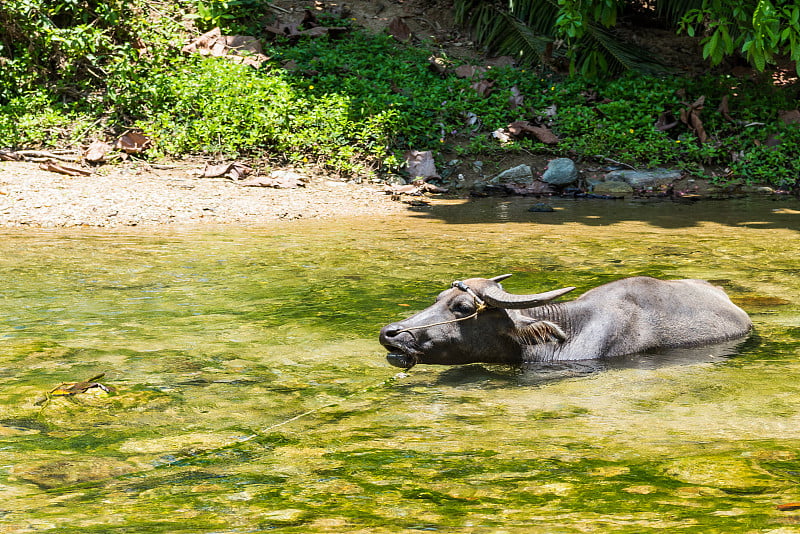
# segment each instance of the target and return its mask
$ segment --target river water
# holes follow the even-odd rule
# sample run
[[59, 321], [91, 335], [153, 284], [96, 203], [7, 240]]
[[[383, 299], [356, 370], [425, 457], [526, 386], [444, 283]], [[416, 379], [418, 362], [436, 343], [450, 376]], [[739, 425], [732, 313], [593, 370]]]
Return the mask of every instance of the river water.
[[[705, 202], [691, 204], [556, 200], [554, 213], [529, 213], [532, 200], [484, 200], [443, 204], [393, 218], [280, 223], [259, 226], [108, 230], [7, 230], [0, 233], [0, 532], [397, 532], [402, 531], [560, 533], [585, 532], [800, 532], [800, 439], [800, 205], [792, 200]], [[404, 376], [388, 365], [376, 337], [380, 327], [427, 306], [453, 279], [514, 273], [503, 285], [512, 292], [533, 293], [573, 284], [577, 294], [608, 281], [632, 275], [704, 278], [719, 284], [752, 316], [757, 331], [747, 342], [723, 354], [714, 349], [585, 368], [417, 367]], [[66, 397], [59, 391], [104, 373], [96, 386]]]

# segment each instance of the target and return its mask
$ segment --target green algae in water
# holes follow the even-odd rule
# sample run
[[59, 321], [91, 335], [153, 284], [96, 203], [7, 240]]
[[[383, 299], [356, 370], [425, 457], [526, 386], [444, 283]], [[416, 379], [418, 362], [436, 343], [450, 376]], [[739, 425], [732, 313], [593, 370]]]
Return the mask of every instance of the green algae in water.
[[[792, 515], [775, 507], [800, 500], [798, 454], [800, 449], [799, 372], [800, 281], [797, 276], [798, 217], [763, 203], [686, 206], [564, 202], [554, 214], [530, 214], [524, 202], [487, 201], [465, 206], [444, 206], [405, 219], [284, 224], [251, 229], [198, 229], [151, 235], [147, 233], [29, 231], [4, 233], [0, 296], [0, 492], [0, 529], [13, 531], [88, 532], [227, 532], [242, 531], [321, 532], [425, 530], [472, 532], [757, 532], [791, 528]], [[604, 371], [541, 375], [534, 371], [476, 366], [452, 368], [419, 367], [396, 381], [376, 340], [378, 328], [429, 304], [453, 279], [515, 273], [505, 284], [511, 291], [530, 292], [574, 285], [581, 291], [623, 276], [700, 277], [720, 283], [753, 316], [757, 333], [730, 359], [714, 358], [681, 365], [611, 366]], [[34, 401], [60, 383], [83, 380], [102, 371], [117, 393], [54, 398], [44, 407]]]

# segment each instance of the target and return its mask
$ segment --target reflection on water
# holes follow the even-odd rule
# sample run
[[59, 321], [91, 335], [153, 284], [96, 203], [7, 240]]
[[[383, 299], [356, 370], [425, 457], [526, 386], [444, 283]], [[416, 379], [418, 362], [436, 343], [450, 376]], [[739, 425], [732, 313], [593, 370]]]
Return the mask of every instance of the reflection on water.
[[[528, 213], [529, 200], [491, 200], [437, 206], [402, 218], [280, 224], [260, 227], [150, 231], [8, 231], [2, 234], [0, 324], [0, 532], [247, 532], [278, 529], [283, 532], [396, 532], [403, 529], [472, 532], [640, 532], [650, 530], [708, 532], [788, 532], [795, 513], [777, 507], [800, 500], [800, 381], [800, 280], [797, 275], [798, 209], [787, 201], [712, 203], [695, 205], [557, 201], [555, 213]], [[574, 284], [578, 293], [605, 282], [630, 275], [706, 278], [724, 287], [753, 317], [757, 335], [742, 343], [589, 362], [512, 369], [492, 366], [416, 367], [407, 375], [394, 375], [376, 338], [380, 327], [425, 306], [454, 279], [515, 273], [504, 285], [512, 291], [526, 294]], [[47, 396], [57, 385], [85, 380], [103, 372], [112, 394], [95, 387], [73, 396]]]
[[673, 348], [609, 358], [555, 363], [551, 362], [530, 363], [520, 369], [523, 382], [527, 384], [534, 384], [611, 370], [639, 369], [646, 370], [653, 370], [666, 367], [690, 365], [704, 363], [718, 363], [738, 354], [746, 339], [737, 339], [703, 347]]

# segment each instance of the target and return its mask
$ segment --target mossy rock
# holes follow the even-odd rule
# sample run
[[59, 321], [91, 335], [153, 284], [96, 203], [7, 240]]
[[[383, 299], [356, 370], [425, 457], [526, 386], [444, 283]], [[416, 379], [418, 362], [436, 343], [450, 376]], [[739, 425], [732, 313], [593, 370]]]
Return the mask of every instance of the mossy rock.
[[617, 181], [609, 181], [605, 182], [599, 182], [594, 185], [592, 192], [596, 194], [611, 195], [627, 195], [632, 194], [633, 188], [631, 185], [625, 182]]

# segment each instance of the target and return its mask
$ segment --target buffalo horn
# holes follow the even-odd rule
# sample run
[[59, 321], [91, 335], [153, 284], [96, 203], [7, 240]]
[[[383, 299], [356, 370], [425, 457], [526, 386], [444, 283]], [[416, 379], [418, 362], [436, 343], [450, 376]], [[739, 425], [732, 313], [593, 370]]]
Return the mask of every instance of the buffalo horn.
[[575, 287], [567, 287], [539, 294], [523, 295], [510, 294], [498, 286], [490, 286], [483, 291], [482, 298], [489, 304], [495, 307], [509, 309], [522, 309], [542, 304], [557, 298], [575, 289]]

